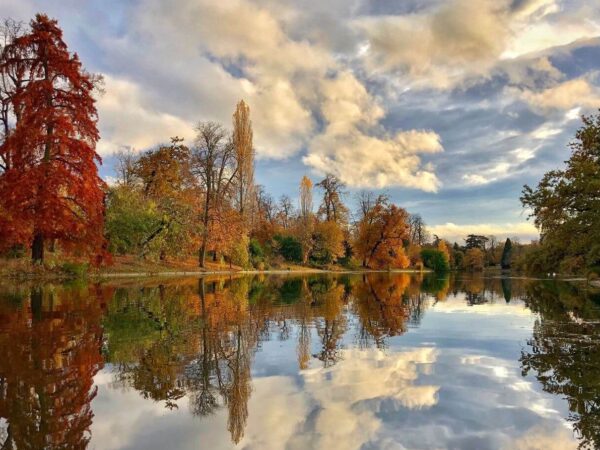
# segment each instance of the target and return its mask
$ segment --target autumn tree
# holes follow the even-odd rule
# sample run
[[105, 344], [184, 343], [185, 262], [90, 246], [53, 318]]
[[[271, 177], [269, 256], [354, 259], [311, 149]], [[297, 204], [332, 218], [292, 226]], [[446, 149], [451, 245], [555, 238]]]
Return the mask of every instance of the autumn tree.
[[319, 207], [318, 214], [321, 220], [328, 221], [332, 221], [342, 225], [347, 223], [349, 214], [348, 208], [344, 204], [342, 200], [344, 193], [345, 184], [332, 174], [327, 174], [324, 179], [316, 184], [323, 192], [323, 197], [321, 205]]
[[344, 242], [344, 234], [339, 224], [334, 221], [326, 221], [315, 224], [314, 234], [314, 248], [312, 249], [311, 258], [316, 262], [323, 264], [330, 264], [344, 255], [345, 251]]
[[98, 252], [103, 244], [103, 201], [105, 185], [98, 175], [97, 165], [102, 161], [94, 149], [99, 136], [97, 128], [97, 115], [93, 93], [98, 86], [99, 78], [86, 72], [76, 54], [71, 54], [62, 38], [62, 32], [56, 21], [39, 13], [30, 24], [30, 29], [22, 35], [15, 36], [2, 50], [0, 73], [3, 81], [16, 72], [22, 74], [22, 79], [10, 94], [9, 106], [16, 125], [3, 140], [1, 149], [4, 171], [0, 179], [0, 194], [1, 210], [5, 211], [20, 228], [32, 250], [32, 259], [37, 262], [43, 262], [45, 243], [50, 239], [59, 241], [66, 247], [79, 247]]
[[254, 186], [254, 157], [253, 136], [252, 123], [250, 119], [250, 108], [242, 99], [237, 105], [233, 117], [233, 133], [232, 137], [237, 165], [236, 184], [237, 195], [236, 201], [240, 214], [244, 216], [250, 206], [253, 194]]
[[233, 143], [222, 126], [213, 122], [201, 122], [197, 128], [197, 136], [193, 152], [192, 171], [200, 180], [204, 203], [201, 215], [202, 233], [198, 258], [200, 267], [205, 267], [207, 248], [220, 240], [235, 236], [228, 227], [235, 220], [235, 216], [231, 210], [228, 200], [232, 194], [236, 172], [235, 149]]
[[300, 211], [302, 219], [306, 219], [312, 215], [313, 207], [313, 202], [312, 191], [313, 183], [308, 177], [304, 176], [303, 177], [300, 184]]
[[303, 251], [303, 262], [306, 263], [313, 245], [313, 236], [312, 236], [314, 224], [313, 217], [313, 204], [312, 191], [313, 183], [308, 177], [304, 176], [303, 177], [300, 184], [300, 215], [299, 220], [296, 225], [295, 235], [297, 236], [302, 245]]
[[474, 271], [482, 271], [484, 267], [484, 259], [485, 257], [483, 252], [480, 248], [476, 247], [471, 248], [467, 249], [464, 255], [462, 263], [465, 270]]
[[403, 209], [389, 203], [388, 198], [382, 195], [376, 199], [374, 204], [360, 221], [357, 226], [357, 233], [355, 246], [356, 254], [362, 261], [363, 267], [378, 268], [389, 266], [403, 253], [403, 240], [408, 239], [408, 213]]

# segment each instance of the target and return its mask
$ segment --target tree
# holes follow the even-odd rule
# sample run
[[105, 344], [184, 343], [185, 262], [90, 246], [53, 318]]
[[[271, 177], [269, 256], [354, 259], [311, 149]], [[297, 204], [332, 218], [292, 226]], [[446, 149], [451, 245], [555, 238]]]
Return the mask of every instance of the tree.
[[313, 183], [308, 177], [304, 176], [303, 177], [300, 184], [300, 211], [302, 219], [306, 219], [312, 215], [313, 206], [312, 191]]
[[295, 233], [302, 245], [303, 251], [303, 256], [302, 261], [306, 264], [313, 245], [313, 232], [314, 224], [312, 196], [312, 181], [304, 175], [300, 184], [300, 219], [296, 226]]
[[139, 181], [141, 192], [145, 199], [151, 201], [157, 215], [160, 219], [145, 238], [140, 249], [142, 256], [146, 254], [152, 245], [157, 249], [162, 260], [166, 257], [167, 253], [181, 252], [181, 248], [189, 248], [197, 243], [196, 223], [200, 208], [199, 201], [199, 194], [191, 166], [191, 154], [189, 148], [183, 144], [183, 138], [173, 137], [170, 145], [163, 145], [153, 150], [147, 151], [133, 162], [133, 177]]
[[466, 250], [463, 259], [462, 263], [465, 270], [472, 271], [482, 271], [484, 267], [484, 254], [482, 250], [477, 247], [473, 247]]
[[408, 239], [408, 215], [405, 210], [389, 203], [387, 197], [379, 195], [375, 203], [357, 225], [357, 232], [355, 246], [357, 256], [362, 260], [363, 267], [385, 267], [394, 262], [403, 252], [403, 240]]
[[418, 246], [422, 246], [428, 242], [429, 238], [429, 234], [427, 231], [425, 223], [420, 215], [416, 214], [411, 214], [408, 221], [409, 225], [409, 238], [410, 242]]
[[600, 272], [600, 253], [595, 249], [600, 241], [600, 114], [582, 117], [583, 126], [575, 133], [575, 140], [570, 144], [571, 154], [564, 169], [551, 171], [545, 174], [535, 189], [526, 185], [523, 189], [521, 199], [523, 206], [528, 208], [541, 235], [540, 250], [536, 257], [539, 262], [544, 261], [539, 268], [543, 270], [561, 270], [577, 272], [586, 268]]
[[446, 272], [450, 269], [448, 261], [447, 256], [444, 252], [434, 249], [424, 249], [421, 251], [421, 255], [423, 262], [424, 266], [436, 272]]
[[117, 174], [117, 180], [119, 184], [130, 186], [134, 185], [136, 181], [135, 164], [138, 158], [134, 150], [130, 147], [124, 147], [114, 154], [117, 161], [115, 166], [115, 170]]
[[448, 244], [444, 240], [440, 239], [439, 241], [438, 239], [437, 249], [443, 254], [445, 258], [447, 263], [449, 264], [451, 260], [450, 252]]
[[99, 137], [97, 126], [97, 114], [93, 92], [99, 85], [100, 78], [85, 72], [77, 56], [69, 52], [56, 21], [39, 13], [30, 24], [30, 29], [25, 34], [17, 36], [3, 48], [0, 75], [4, 79], [17, 71], [25, 74], [21, 82], [10, 95], [10, 104], [15, 120], [15, 128], [5, 137], [0, 151], [5, 169], [0, 179], [0, 194], [1, 208], [20, 226], [32, 249], [32, 259], [37, 262], [43, 262], [45, 243], [48, 239], [59, 240], [65, 247], [80, 247], [92, 252], [99, 252], [103, 244], [103, 204], [105, 185], [98, 175], [97, 165], [102, 161], [94, 149]]
[[316, 224], [314, 234], [314, 247], [312, 251], [311, 258], [321, 264], [331, 264], [337, 259], [343, 256], [345, 252], [344, 241], [344, 234], [339, 224], [333, 221], [325, 221]]
[[193, 151], [193, 163], [192, 169], [194, 174], [199, 177], [204, 195], [204, 204], [201, 216], [202, 230], [201, 243], [198, 257], [200, 267], [205, 267], [206, 253], [211, 240], [220, 239], [219, 233], [231, 232], [227, 228], [226, 219], [234, 216], [227, 214], [227, 198], [231, 194], [236, 173], [234, 144], [227, 138], [227, 134], [221, 125], [213, 122], [203, 122], [198, 125], [196, 141]]
[[250, 107], [242, 100], [240, 100], [233, 115], [233, 143], [237, 165], [237, 175], [236, 179], [237, 197], [237, 203], [240, 214], [244, 217], [250, 205], [254, 188], [254, 157], [253, 136], [252, 123], [250, 119]]
[[342, 197], [344, 193], [345, 184], [332, 174], [327, 174], [325, 178], [315, 185], [323, 190], [323, 199], [318, 211], [320, 218], [325, 221], [332, 221], [342, 225], [347, 223], [349, 212], [347, 207], [343, 204]]
[[489, 239], [485, 236], [479, 235], [469, 234], [465, 240], [465, 245], [466, 249], [478, 248], [483, 251], [487, 250], [486, 249], [486, 244]]
[[285, 230], [290, 229], [292, 219], [294, 216], [294, 208], [291, 201], [290, 197], [286, 195], [282, 195], [277, 206], [276, 218], [279, 225]]
[[507, 238], [503, 248], [502, 256], [501, 261], [501, 265], [502, 269], [510, 269], [511, 267], [512, 251], [512, 243], [510, 239], [511, 238]]
[[292, 236], [288, 236], [276, 235], [274, 239], [277, 245], [279, 254], [286, 260], [292, 262], [301, 262], [303, 259], [303, 251], [301, 242]]

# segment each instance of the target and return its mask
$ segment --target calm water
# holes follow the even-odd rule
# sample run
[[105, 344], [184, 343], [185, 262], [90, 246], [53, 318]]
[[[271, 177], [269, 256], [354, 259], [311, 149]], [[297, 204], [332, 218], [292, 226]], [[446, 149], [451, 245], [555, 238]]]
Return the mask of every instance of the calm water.
[[101, 284], [33, 287], [4, 285], [0, 290], [0, 449], [7, 449], [322, 449], [567, 449], [600, 447], [600, 295], [569, 284], [508, 279], [370, 274], [335, 276], [288, 276], [110, 282]]

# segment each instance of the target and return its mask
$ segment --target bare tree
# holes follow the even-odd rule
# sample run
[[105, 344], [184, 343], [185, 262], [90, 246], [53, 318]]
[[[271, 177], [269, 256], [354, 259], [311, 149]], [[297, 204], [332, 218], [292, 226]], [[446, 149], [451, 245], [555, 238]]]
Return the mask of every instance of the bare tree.
[[427, 231], [425, 223], [422, 218], [419, 214], [411, 214], [409, 217], [409, 238], [411, 243], [421, 246], [425, 244], [429, 241], [429, 234]]
[[23, 24], [12, 19], [5, 19], [0, 26], [0, 137], [0, 174], [10, 169], [12, 164], [10, 154], [4, 144], [20, 118], [22, 106], [15, 101], [18, 93], [23, 89], [28, 81], [26, 77], [25, 59], [12, 44], [17, 38], [23, 34]]
[[286, 195], [282, 195], [279, 200], [277, 207], [277, 217], [278, 221], [283, 228], [286, 229], [290, 228], [292, 219], [294, 215], [294, 208], [290, 197]]
[[203, 231], [199, 253], [199, 267], [205, 267], [206, 254], [210, 230], [214, 222], [221, 220], [220, 214], [224, 199], [231, 194], [235, 177], [237, 173], [235, 161], [235, 152], [233, 144], [226, 131], [221, 125], [214, 122], [202, 122], [197, 127], [197, 135], [193, 152], [193, 172], [199, 178], [204, 194], [204, 206], [202, 216]]
[[129, 146], [123, 146], [120, 150], [115, 153], [116, 160], [115, 169], [119, 183], [128, 186], [132, 186], [135, 182], [136, 178], [135, 169], [138, 156], [133, 148]]
[[339, 224], [346, 224], [348, 220], [348, 209], [343, 203], [342, 198], [344, 194], [345, 184], [332, 174], [327, 174], [323, 180], [315, 185], [323, 190], [323, 199], [318, 211], [318, 214], [327, 221], [333, 221]]

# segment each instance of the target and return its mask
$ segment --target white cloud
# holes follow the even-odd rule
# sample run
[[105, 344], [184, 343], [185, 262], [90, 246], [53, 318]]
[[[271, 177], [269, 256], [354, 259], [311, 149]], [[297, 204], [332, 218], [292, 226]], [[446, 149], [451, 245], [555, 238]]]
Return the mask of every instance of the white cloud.
[[463, 240], [468, 234], [487, 235], [485, 236], [493, 235], [500, 239], [516, 237], [524, 241], [534, 240], [538, 238], [539, 234], [534, 225], [530, 222], [509, 223], [499, 224], [484, 223], [476, 224], [457, 224], [449, 222], [448, 223], [428, 226], [428, 230], [432, 233], [437, 235], [452, 242], [463, 242]]
[[523, 90], [520, 95], [527, 102], [535, 109], [544, 112], [555, 110], [560, 110], [564, 111], [576, 108], [597, 108], [600, 104], [600, 88], [593, 85], [587, 80], [583, 78], [575, 78], [537, 92], [529, 90]]
[[123, 79], [119, 79], [109, 76], [105, 76], [105, 93], [98, 99], [97, 106], [100, 119], [99, 124], [102, 138], [99, 142], [97, 148], [100, 155], [105, 155], [115, 152], [124, 146], [133, 145], [138, 149], [144, 149], [160, 143], [168, 142], [170, 137], [177, 135], [189, 139], [194, 136], [194, 131], [191, 123], [180, 118], [154, 109], [145, 104], [141, 88], [137, 84]]

